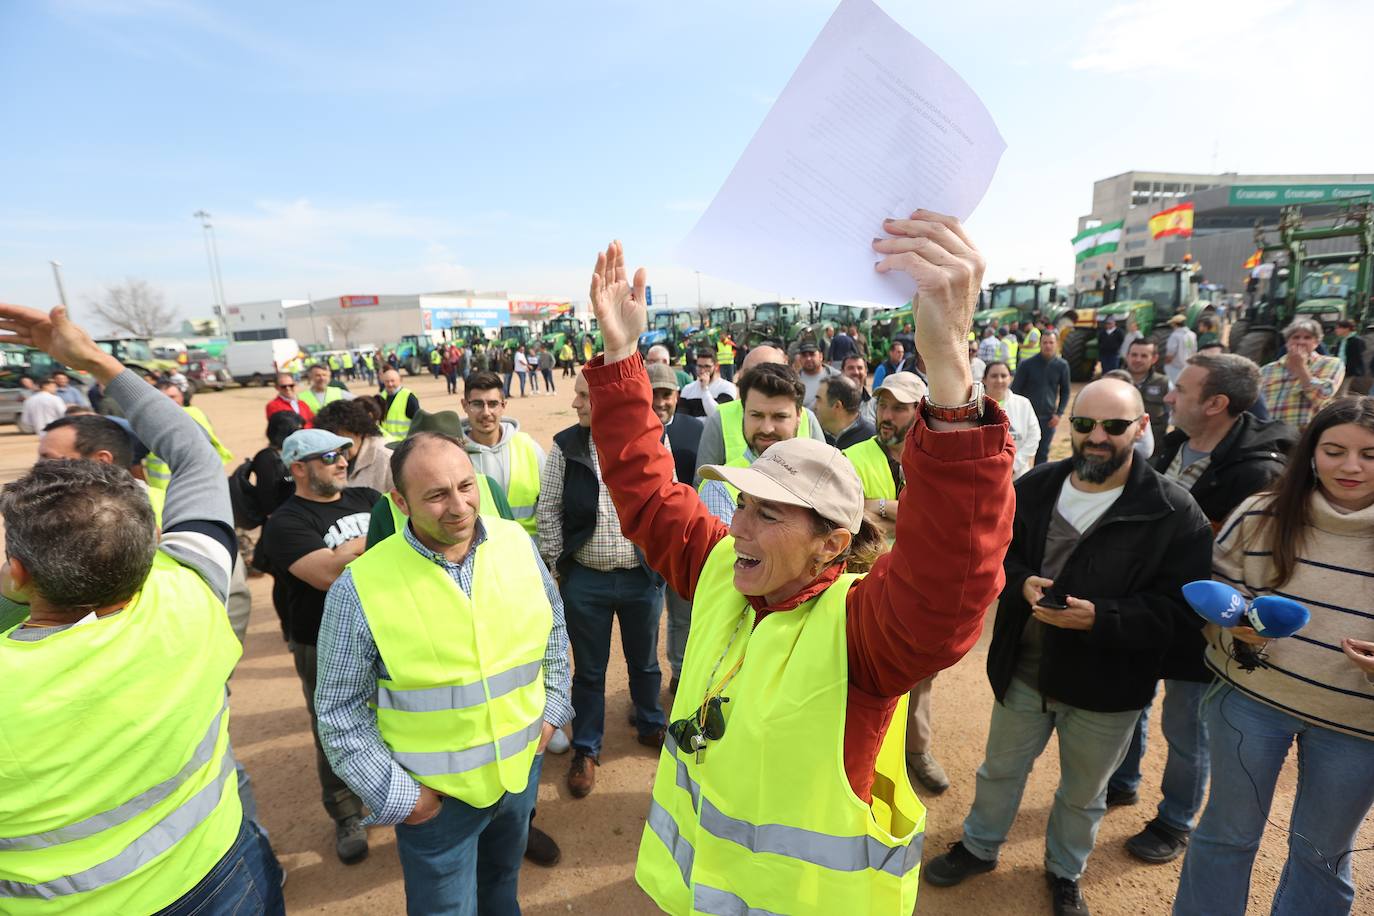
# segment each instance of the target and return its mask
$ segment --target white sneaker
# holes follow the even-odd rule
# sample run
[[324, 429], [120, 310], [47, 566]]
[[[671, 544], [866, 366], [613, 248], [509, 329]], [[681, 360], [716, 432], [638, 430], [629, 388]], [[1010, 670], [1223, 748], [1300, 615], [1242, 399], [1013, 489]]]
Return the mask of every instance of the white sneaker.
[[555, 730], [546, 748], [547, 753], [559, 755], [567, 753], [570, 748], [570, 742], [563, 728], [560, 728]]

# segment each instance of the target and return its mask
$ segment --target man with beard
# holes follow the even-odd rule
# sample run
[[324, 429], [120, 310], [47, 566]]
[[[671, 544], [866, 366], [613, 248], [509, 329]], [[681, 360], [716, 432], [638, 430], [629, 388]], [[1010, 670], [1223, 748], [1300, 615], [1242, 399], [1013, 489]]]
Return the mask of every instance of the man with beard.
[[946, 887], [993, 869], [1016, 815], [1028, 775], [1053, 732], [1057, 731], [1061, 774], [1047, 828], [1045, 865], [1056, 914], [1087, 914], [1078, 886], [1105, 809], [1108, 778], [1124, 757], [1141, 710], [1150, 703], [1166, 649], [1178, 633], [1202, 623], [1182, 602], [1181, 585], [1210, 577], [1212, 528], [1184, 487], [1153, 470], [1133, 449], [1149, 421], [1138, 390], [1124, 381], [1104, 378], [1083, 388], [1070, 418], [1072, 458], [1036, 467], [1017, 480], [1013, 538], [1004, 563], [1006, 574], [986, 666], [996, 700], [972, 808], [963, 824], [963, 839], [923, 869], [927, 883]]
[[258, 547], [274, 577], [273, 601], [288, 623], [289, 643], [309, 713], [324, 807], [335, 823], [335, 852], [344, 864], [360, 863], [368, 854], [368, 845], [361, 801], [333, 771], [320, 744], [316, 712], [317, 646], [326, 593], [348, 564], [364, 552], [372, 505], [380, 498], [377, 491], [364, 487], [347, 487], [347, 453], [353, 443], [349, 439], [324, 430], [314, 429], [295, 431], [283, 442], [282, 457], [295, 483], [295, 494], [270, 515]]
[[[798, 437], [805, 387], [795, 371], [788, 366], [771, 363], [763, 363], [749, 368], [743, 375], [739, 388], [743, 414], [742, 427], [746, 447], [743, 454], [726, 462], [727, 466], [747, 467], [772, 444]], [[734, 517], [738, 492], [726, 482], [719, 480], [704, 480], [699, 487], [702, 499], [708, 509], [728, 525]]]
[[[920, 402], [927, 390], [925, 383], [912, 372], [896, 372], [887, 375], [875, 393], [877, 428], [876, 436], [845, 449], [845, 454], [852, 462], [863, 486], [866, 514], [892, 539], [895, 533], [898, 497], [906, 482], [902, 472], [901, 459], [908, 434], [916, 422]], [[932, 677], [921, 681], [910, 693], [906, 747], [907, 764], [912, 774], [930, 793], [938, 794], [950, 787], [947, 774], [929, 751], [932, 735], [931, 710]]]

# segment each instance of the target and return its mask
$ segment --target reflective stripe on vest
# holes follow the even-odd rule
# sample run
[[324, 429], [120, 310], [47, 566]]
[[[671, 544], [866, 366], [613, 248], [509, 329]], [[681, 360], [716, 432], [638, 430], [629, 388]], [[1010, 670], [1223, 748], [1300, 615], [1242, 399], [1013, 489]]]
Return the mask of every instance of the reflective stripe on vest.
[[[171, 469], [160, 457], [150, 451], [145, 457], [143, 462], [146, 480], [150, 487], [165, 490], [171, 481]], [[188, 414], [202, 428], [224, 463], [232, 462], [233, 454], [219, 441], [214, 433], [208, 418], [199, 408], [191, 406], [183, 406], [182, 410]]]
[[219, 599], [197, 572], [159, 551], [141, 588], [122, 611], [32, 642], [0, 638], [0, 666], [8, 675], [0, 685], [0, 795], [8, 800], [0, 838], [0, 912], [18, 914], [75, 911], [98, 913], [141, 913], [159, 911], [183, 897], [215, 867], [236, 840], [243, 820], [231, 750], [225, 684], [241, 652]]
[[384, 432], [402, 439], [409, 431], [412, 422], [406, 413], [410, 399], [414, 397], [413, 393], [405, 387], [400, 387], [393, 397], [381, 426]]
[[897, 496], [896, 486], [886, 452], [875, 436], [844, 449], [844, 454], [851, 461], [863, 487], [865, 499], [880, 499], [895, 500]]
[[509, 461], [510, 471], [508, 484], [506, 488], [508, 501], [513, 519], [532, 537], [537, 537], [537, 524], [535, 513], [540, 487], [538, 455], [534, 442], [527, 434], [517, 431], [512, 435], [508, 448], [510, 452]]
[[[683, 754], [667, 739], [660, 759], [636, 868], [637, 883], [668, 913], [824, 915], [840, 912], [908, 916], [915, 906], [924, 829], [924, 809], [910, 787], [904, 760], [907, 697], [900, 698], [875, 760], [872, 802], [866, 806], [849, 787], [842, 753], [848, 685], [844, 646], [846, 596], [856, 577], [847, 575], [786, 616], [771, 615], [754, 628], [755, 611], [733, 585], [734, 540], [726, 536], [712, 551], [699, 578], [692, 637], [671, 719], [689, 716], [713, 682], [712, 668], [728, 669], [747, 655], [749, 660], [725, 689], [727, 732], [698, 754]], [[784, 768], [789, 773], [783, 790], [764, 781]]]
[[524, 790], [542, 728], [545, 694], [540, 670], [554, 618], [528, 536], [518, 524], [485, 515], [480, 521], [486, 538], [476, 547], [470, 599], [443, 568], [420, 554], [403, 534], [385, 538], [348, 567], [381, 657], [386, 659], [389, 678], [377, 681], [377, 729], [395, 761], [423, 784], [479, 808], [494, 804], [504, 793]]
[[329, 385], [325, 390], [322, 400], [312, 389], [308, 388], [300, 393], [299, 399], [307, 403], [314, 413], [318, 413], [325, 405], [343, 399], [343, 392], [335, 386]]
[[[743, 400], [736, 399], [718, 405], [717, 411], [720, 418], [726, 463], [743, 457], [748, 446], [743, 430]], [[798, 424], [797, 438], [810, 438], [810, 412], [802, 407]]]

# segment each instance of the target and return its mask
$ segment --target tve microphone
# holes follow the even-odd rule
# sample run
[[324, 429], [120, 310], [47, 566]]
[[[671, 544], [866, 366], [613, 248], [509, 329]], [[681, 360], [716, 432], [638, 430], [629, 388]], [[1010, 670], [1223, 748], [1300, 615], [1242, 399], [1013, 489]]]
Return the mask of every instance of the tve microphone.
[[[1244, 597], [1233, 587], [1211, 580], [1201, 580], [1185, 584], [1182, 589], [1184, 598], [1199, 616], [1224, 628], [1243, 625], [1252, 627], [1259, 636], [1266, 638], [1280, 638], [1293, 635], [1309, 622], [1310, 614], [1306, 607], [1291, 599], [1275, 596], [1262, 596], [1247, 607]], [[1262, 661], [1256, 648], [1239, 640], [1232, 640], [1232, 655], [1244, 670], [1254, 670]]]

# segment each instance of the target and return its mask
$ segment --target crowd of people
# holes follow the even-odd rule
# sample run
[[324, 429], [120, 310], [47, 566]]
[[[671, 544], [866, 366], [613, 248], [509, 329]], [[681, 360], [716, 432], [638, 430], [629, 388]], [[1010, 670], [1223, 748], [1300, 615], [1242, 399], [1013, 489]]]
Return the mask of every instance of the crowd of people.
[[[1088, 913], [1080, 885], [1106, 813], [1137, 805], [1155, 695], [1167, 754], [1157, 808], [1125, 845], [1145, 865], [1183, 860], [1175, 914], [1243, 914], [1279, 771], [1294, 744], [1301, 764], [1274, 913], [1351, 912], [1356, 835], [1374, 800], [1374, 595], [1367, 549], [1374, 538], [1374, 401], [1357, 336], [1324, 355], [1321, 326], [1301, 318], [1285, 329], [1283, 354], [1263, 368], [1226, 349], [1218, 335], [1157, 345], [1130, 329], [1105, 328], [1098, 378], [1073, 392], [1054, 326], [1036, 321], [968, 335], [983, 259], [956, 220], [923, 211], [884, 225], [877, 270], [908, 272], [922, 288], [920, 309], [871, 374], [857, 329], [836, 329], [794, 345], [697, 349], [678, 367], [663, 346], [639, 354], [647, 278], [628, 271], [618, 242], [598, 256], [590, 293], [606, 346], [579, 371], [571, 342], [559, 349], [437, 346], [431, 364], [458, 408], [422, 402], [387, 359], [361, 370], [323, 361], [275, 378], [262, 450], [239, 465], [175, 380], [137, 378], [65, 317], [0, 305], [0, 328], [98, 382], [99, 414], [64, 372], [34, 386], [20, 427], [38, 434], [38, 463], [0, 495], [8, 558], [0, 579], [7, 716], [0, 733], [0, 911], [203, 912], [283, 912], [283, 875], [228, 737], [229, 682], [249, 616], [245, 568], [272, 576], [272, 599], [310, 717], [321, 802], [345, 865], [369, 855], [368, 828], [394, 826], [409, 913], [516, 912], [521, 861], [556, 866], [558, 841], [535, 825], [537, 788], [548, 754], [569, 755], [561, 776], [575, 805], [595, 793], [607, 726], [606, 673], [618, 628], [638, 745], [659, 757], [634, 878], [659, 908], [672, 913], [912, 913], [920, 882], [943, 889], [996, 869], [1034, 763], [1056, 734], [1060, 777], [1045, 833], [1044, 871], [1054, 914]], [[937, 676], [971, 650], [990, 613], [987, 677], [995, 701], [960, 840], [922, 855], [926, 796], [951, 786], [933, 739], [931, 700]], [[1261, 626], [1205, 626], [1182, 587], [1215, 578], [1248, 599], [1281, 594], [1306, 606], [1311, 620], [1295, 638], [1267, 639]], [[574, 421], [542, 448], [508, 411], [513, 389], [554, 392], [554, 368], [572, 380]], [[1068, 458], [1048, 460], [1059, 426], [1067, 425]], [[667, 672], [660, 670], [658, 638], [666, 609]]]

